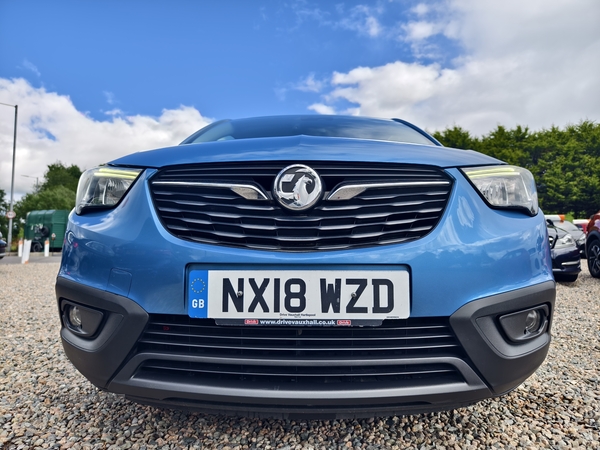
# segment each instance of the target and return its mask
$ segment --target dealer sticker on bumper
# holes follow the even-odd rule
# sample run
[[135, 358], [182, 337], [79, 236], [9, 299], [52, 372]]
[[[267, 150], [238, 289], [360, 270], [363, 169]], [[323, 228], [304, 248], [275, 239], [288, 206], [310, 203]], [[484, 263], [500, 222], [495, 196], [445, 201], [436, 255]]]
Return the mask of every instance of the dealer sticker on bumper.
[[376, 325], [385, 319], [409, 318], [410, 307], [409, 288], [409, 276], [407, 270], [363, 271], [346, 271], [342, 270], [322, 271], [313, 270], [297, 271], [219, 270], [190, 270], [188, 277], [187, 300], [189, 316], [195, 318], [211, 318], [223, 325], [353, 326], [360, 325]]

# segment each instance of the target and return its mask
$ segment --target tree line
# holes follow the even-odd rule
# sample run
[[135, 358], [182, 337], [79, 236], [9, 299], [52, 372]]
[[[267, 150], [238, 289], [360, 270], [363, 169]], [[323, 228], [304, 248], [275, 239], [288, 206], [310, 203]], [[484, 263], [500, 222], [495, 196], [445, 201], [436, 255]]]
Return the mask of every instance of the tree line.
[[[563, 128], [553, 127], [539, 131], [530, 131], [527, 127], [517, 126], [511, 130], [500, 125], [482, 137], [472, 136], [466, 129], [456, 126], [432, 133], [443, 145], [460, 149], [471, 149], [491, 156], [511, 164], [526, 168], [532, 172], [536, 180], [540, 205], [545, 214], [565, 214], [578, 218], [587, 218], [600, 209], [600, 125], [590, 121], [583, 121], [576, 125], [569, 125]], [[76, 165], [66, 166], [59, 162], [48, 166], [42, 183], [15, 203], [14, 209], [17, 216], [14, 222], [13, 236], [17, 237], [28, 212], [33, 210], [70, 209], [74, 207], [78, 181], [82, 172]], [[0, 230], [6, 239], [8, 223], [6, 213], [9, 208], [6, 193], [0, 189]]]

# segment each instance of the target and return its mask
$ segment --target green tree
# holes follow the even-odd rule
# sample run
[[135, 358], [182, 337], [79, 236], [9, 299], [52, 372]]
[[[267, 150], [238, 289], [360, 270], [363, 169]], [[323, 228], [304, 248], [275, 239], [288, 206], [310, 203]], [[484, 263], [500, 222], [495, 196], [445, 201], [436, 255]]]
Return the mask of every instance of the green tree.
[[0, 188], [0, 232], [5, 239], [7, 238], [8, 226], [8, 218], [5, 216], [9, 208], [9, 204], [5, 201], [6, 195], [4, 190]]
[[529, 144], [530, 136], [528, 128], [519, 126], [512, 130], [507, 129], [499, 124], [497, 128], [482, 138], [477, 150], [488, 155], [506, 162], [510, 164], [521, 166], [529, 169], [528, 165], [529, 161], [527, 149]]
[[585, 121], [577, 125], [569, 125], [563, 130], [556, 127], [535, 134], [535, 153], [539, 156], [533, 172], [538, 184], [540, 203], [546, 213], [571, 213], [575, 216], [586, 218], [597, 211], [600, 207], [600, 125]]
[[474, 149], [478, 146], [478, 142], [477, 138], [472, 137], [469, 132], [455, 125], [451, 128], [447, 128], [442, 132], [435, 131], [432, 135], [445, 146], [460, 149]]
[[[8, 197], [3, 189], [0, 189], [0, 231], [5, 241], [8, 239], [8, 226], [9, 220], [6, 215], [10, 208], [10, 204], [8, 200]], [[12, 234], [13, 238], [18, 235], [19, 227], [19, 222], [17, 219], [13, 219], [13, 227]]]
[[39, 187], [39, 191], [42, 191], [55, 188], [59, 186], [63, 186], [75, 192], [76, 192], [79, 179], [82, 173], [79, 167], [74, 165], [67, 167], [60, 162], [52, 164], [48, 165], [48, 169], [45, 173], [43, 182]]
[[60, 162], [49, 165], [42, 182], [35, 191], [27, 194], [13, 206], [17, 217], [16, 221], [23, 224], [29, 211], [40, 210], [51, 210], [62, 209], [71, 210], [75, 205], [76, 191], [79, 178], [82, 172], [75, 164], [67, 167]]
[[36, 210], [50, 210], [63, 209], [70, 210], [74, 207], [75, 203], [76, 192], [73, 191], [63, 186], [58, 186], [53, 188], [42, 190], [37, 193], [26, 194], [20, 201], [15, 204], [15, 212], [18, 218], [25, 219], [28, 212]]

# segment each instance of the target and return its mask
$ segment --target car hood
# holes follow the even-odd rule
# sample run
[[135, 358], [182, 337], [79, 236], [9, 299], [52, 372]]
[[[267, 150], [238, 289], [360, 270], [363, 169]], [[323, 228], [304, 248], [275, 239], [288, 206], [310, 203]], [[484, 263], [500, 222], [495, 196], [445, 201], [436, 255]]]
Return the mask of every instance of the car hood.
[[565, 233], [571, 234], [572, 237], [576, 240], [578, 240], [585, 237], [585, 233], [584, 233], [580, 230], [568, 230], [560, 227], [560, 225], [555, 225], [556, 228], [559, 229]]
[[174, 165], [215, 162], [266, 161], [289, 161], [306, 160], [322, 161], [326, 160], [423, 164], [437, 166], [442, 168], [502, 164], [502, 161], [471, 150], [461, 150], [432, 145], [432, 146], [383, 141], [356, 139], [306, 136], [262, 138], [224, 141], [182, 145], [135, 153], [112, 161], [108, 164], [133, 167], [156, 168]]

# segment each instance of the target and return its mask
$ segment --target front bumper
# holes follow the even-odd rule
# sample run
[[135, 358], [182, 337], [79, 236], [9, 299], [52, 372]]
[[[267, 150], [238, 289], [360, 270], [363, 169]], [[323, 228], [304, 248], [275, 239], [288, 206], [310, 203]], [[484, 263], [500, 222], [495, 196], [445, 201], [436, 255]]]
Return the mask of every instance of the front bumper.
[[[400, 351], [355, 353], [331, 352], [329, 357], [311, 357], [296, 348], [284, 358], [263, 348], [259, 353], [247, 343], [253, 336], [235, 341], [244, 349], [222, 355], [219, 342], [212, 348], [205, 347], [199, 352], [190, 345], [197, 336], [166, 342], [152, 343], [152, 328], [163, 326], [163, 335], [170, 333], [171, 325], [159, 325], [167, 317], [150, 314], [129, 298], [84, 285], [58, 276], [56, 291], [62, 322], [61, 337], [66, 354], [80, 372], [99, 388], [124, 395], [133, 400], [149, 404], [244, 415], [327, 418], [403, 414], [455, 408], [506, 393], [520, 384], [540, 366], [548, 351], [556, 285], [551, 281], [471, 301], [447, 318], [420, 318], [422, 324], [431, 324], [430, 330], [443, 324], [447, 339], [437, 347], [410, 349], [411, 342], [399, 337], [405, 347]], [[509, 339], [499, 322], [499, 316], [540, 306], [546, 307], [547, 320], [541, 333], [530, 340], [515, 343]], [[66, 323], [64, 308], [69, 302], [103, 312], [103, 321], [98, 331], [90, 338], [79, 337], [70, 330]], [[183, 320], [188, 331], [199, 324], [185, 316], [174, 315], [169, 320], [179, 323]], [[229, 334], [244, 333], [241, 327], [216, 327], [215, 338], [223, 331]], [[298, 338], [294, 345], [300, 345], [302, 333], [312, 333], [310, 329], [294, 328], [293, 332]], [[331, 341], [322, 342], [326, 346], [339, 341], [335, 334], [338, 329], [327, 329]], [[366, 329], [345, 330], [344, 333], [357, 333], [356, 341]], [[275, 328], [264, 333], [282, 333], [290, 329]], [[365, 367], [380, 372], [364, 376]], [[302, 382], [302, 374], [306, 375], [311, 382]], [[331, 369], [340, 368], [344, 373]], [[323, 377], [315, 376], [324, 371]]]
[[552, 267], [553, 274], [563, 274], [567, 275], [572, 274], [574, 275], [580, 273], [581, 269], [580, 256], [580, 252], [578, 248], [573, 246], [574, 247], [555, 249], [551, 249]]

